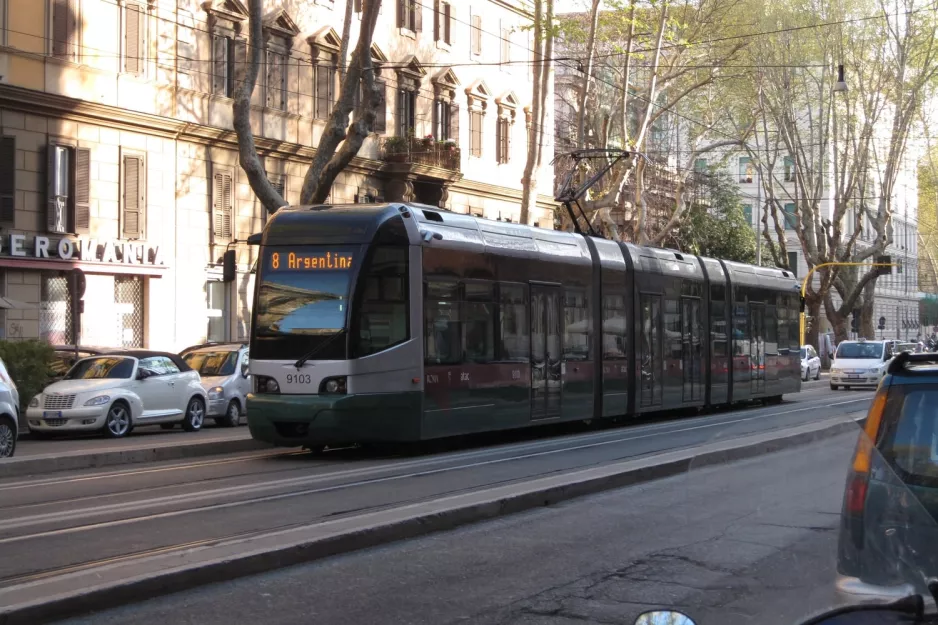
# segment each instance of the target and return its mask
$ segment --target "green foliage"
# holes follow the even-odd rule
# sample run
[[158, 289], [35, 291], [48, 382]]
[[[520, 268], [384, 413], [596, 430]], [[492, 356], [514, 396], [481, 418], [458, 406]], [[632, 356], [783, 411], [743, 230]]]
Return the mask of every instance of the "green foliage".
[[[709, 201], [696, 203], [690, 206], [685, 219], [675, 237], [681, 249], [701, 255], [753, 264], [756, 258], [756, 234], [744, 215], [742, 197], [730, 174], [722, 170], [712, 170], [708, 177]], [[763, 263], [772, 257], [763, 252]]]
[[40, 392], [50, 381], [50, 368], [55, 356], [54, 350], [47, 342], [40, 340], [27, 340], [7, 341], [0, 341], [0, 355], [17, 387], [19, 393], [22, 411], [24, 411], [31, 398]]

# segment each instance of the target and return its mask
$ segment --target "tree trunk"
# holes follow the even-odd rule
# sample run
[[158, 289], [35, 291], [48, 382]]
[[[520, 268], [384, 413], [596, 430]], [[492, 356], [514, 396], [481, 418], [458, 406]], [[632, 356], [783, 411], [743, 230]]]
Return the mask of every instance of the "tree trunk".
[[340, 46], [338, 62], [337, 66], [342, 70], [346, 67], [346, 62], [351, 32], [351, 25], [353, 17], [354, 0], [347, 0], [343, 23], [343, 27]]
[[[376, 89], [374, 72], [371, 60], [371, 44], [380, 6], [382, 0], [362, 0], [362, 23], [358, 42], [341, 85], [340, 96], [331, 113], [311, 164], [306, 174], [301, 192], [301, 204], [316, 204], [325, 202], [336, 178], [357, 153], [374, 124], [376, 112], [382, 96]], [[353, 112], [355, 96], [361, 82], [363, 93], [369, 94], [368, 106], [363, 106], [361, 111], [356, 111], [353, 123], [349, 126], [349, 115]], [[339, 144], [345, 142], [341, 149], [337, 151]]]
[[520, 216], [520, 222], [526, 225], [530, 224], [530, 217], [532, 209], [536, 202], [537, 189], [536, 166], [539, 159], [541, 133], [537, 127], [537, 121], [540, 110], [543, 106], [546, 95], [542, 93], [542, 73], [546, 71], [543, 52], [544, 30], [543, 0], [534, 0], [533, 32], [533, 50], [534, 62], [532, 68], [533, 95], [530, 114], [531, 122], [528, 131], [528, 140], [526, 160], [522, 180], [522, 196]]
[[587, 44], [587, 58], [584, 70], [583, 83], [579, 95], [577, 125], [577, 148], [585, 148], [585, 121], [589, 90], [592, 79], [595, 51], [595, 41], [599, 18], [601, 0], [592, 0], [591, 19]]
[[875, 279], [864, 286], [863, 296], [861, 302], [860, 336], [872, 340], [876, 338], [876, 320], [874, 320], [874, 303]]
[[828, 291], [824, 301], [825, 314], [832, 326], [835, 335], [834, 342], [838, 344], [843, 341], [849, 339], [849, 329], [847, 323], [847, 317], [834, 307], [830, 292]]

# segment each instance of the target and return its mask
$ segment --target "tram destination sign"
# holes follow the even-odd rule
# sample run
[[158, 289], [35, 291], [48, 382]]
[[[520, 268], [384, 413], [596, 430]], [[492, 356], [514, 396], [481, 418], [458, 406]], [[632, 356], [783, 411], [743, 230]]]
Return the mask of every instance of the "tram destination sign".
[[269, 259], [269, 270], [276, 272], [281, 271], [301, 271], [340, 270], [351, 269], [353, 265], [353, 254], [349, 252], [335, 252], [331, 251], [310, 253], [299, 251], [277, 251], [271, 253]]
[[106, 264], [143, 265], [158, 267], [166, 266], [160, 247], [154, 244], [138, 241], [112, 240], [100, 240], [93, 238], [67, 238], [51, 239], [45, 236], [34, 236], [29, 238], [23, 234], [0, 235], [0, 257], [47, 259], [55, 260], [91, 262]]

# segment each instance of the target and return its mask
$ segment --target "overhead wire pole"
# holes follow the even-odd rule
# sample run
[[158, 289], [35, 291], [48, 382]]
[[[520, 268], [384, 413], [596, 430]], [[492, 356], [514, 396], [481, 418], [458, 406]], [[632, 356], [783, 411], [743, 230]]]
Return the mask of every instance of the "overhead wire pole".
[[808, 283], [816, 270], [824, 267], [837, 266], [842, 266], [846, 267], [853, 266], [876, 267], [883, 268], [888, 267], [890, 268], [898, 266], [897, 263], [892, 263], [889, 256], [881, 257], [885, 262], [866, 263], [860, 262], [829, 262], [819, 264], [809, 269], [802, 283], [800, 294], [801, 298], [800, 329], [800, 341], [799, 345], [805, 345], [806, 316], [804, 308], [804, 303]]

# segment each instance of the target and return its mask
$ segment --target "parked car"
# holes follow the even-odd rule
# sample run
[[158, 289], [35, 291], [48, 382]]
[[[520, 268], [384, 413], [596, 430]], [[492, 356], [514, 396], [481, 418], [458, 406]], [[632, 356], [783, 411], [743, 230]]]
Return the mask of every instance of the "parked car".
[[212, 343], [188, 348], [182, 352], [184, 361], [200, 374], [202, 383], [209, 400], [207, 416], [214, 419], [217, 424], [234, 427], [240, 424], [241, 416], [246, 412], [246, 398], [252, 387], [252, 382], [249, 372], [249, 354], [247, 345], [235, 343], [225, 344]]
[[885, 374], [887, 364], [893, 356], [893, 344], [889, 341], [860, 339], [855, 341], [844, 341], [839, 344], [836, 351], [830, 374], [830, 388], [836, 391], [839, 387], [864, 386], [875, 386], [879, 384]]
[[18, 433], [19, 394], [15, 383], [11, 377], [4, 362], [0, 358], [0, 458], [13, 456], [17, 445]]
[[123, 350], [81, 359], [68, 371], [63, 380], [51, 384], [31, 400], [27, 409], [27, 421], [30, 432], [37, 438], [60, 432], [101, 432], [106, 436], [116, 438], [126, 436], [137, 426], [160, 424], [165, 430], [180, 424], [188, 431], [200, 430], [203, 424], [208, 399], [197, 372], [193, 370], [176, 354], [143, 350]]
[[800, 350], [801, 360], [801, 372], [802, 380], [805, 381], [812, 379], [816, 380], [820, 379], [821, 367], [821, 360], [813, 346], [809, 345], [803, 345]]
[[838, 544], [836, 588], [844, 601], [852, 603], [896, 599], [920, 592], [928, 596], [927, 579], [938, 575], [938, 450], [938, 355], [902, 352], [892, 360], [873, 400], [857, 442], [846, 482]]

